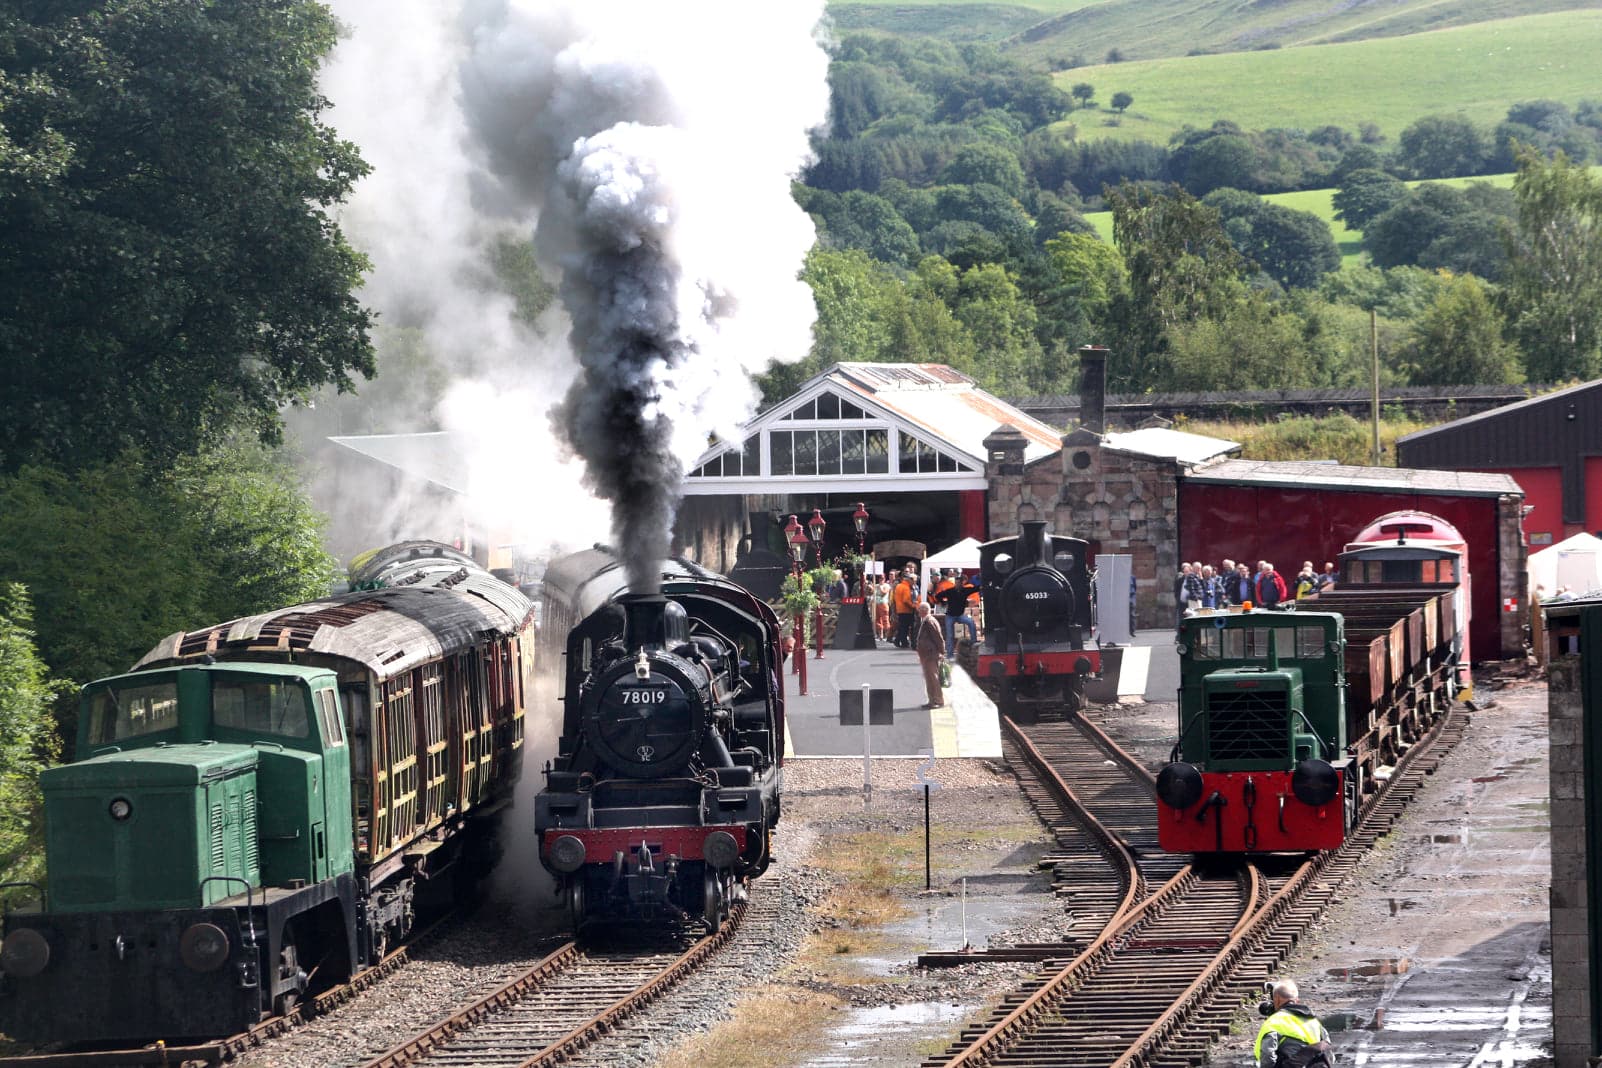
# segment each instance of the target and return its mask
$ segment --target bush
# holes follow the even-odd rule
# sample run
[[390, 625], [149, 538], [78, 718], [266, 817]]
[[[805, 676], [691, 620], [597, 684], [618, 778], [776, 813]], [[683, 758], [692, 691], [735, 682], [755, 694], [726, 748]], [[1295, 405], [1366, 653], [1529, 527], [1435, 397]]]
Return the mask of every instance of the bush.
[[[47, 667], [38, 655], [33, 642], [32, 609], [25, 587], [16, 583], [0, 583], [0, 881], [14, 882], [39, 881], [43, 876], [42, 813], [37, 774], [56, 759], [58, 751], [50, 705], [66, 687], [50, 678]], [[27, 890], [14, 890], [0, 894], [0, 900], [8, 908], [33, 895]]]

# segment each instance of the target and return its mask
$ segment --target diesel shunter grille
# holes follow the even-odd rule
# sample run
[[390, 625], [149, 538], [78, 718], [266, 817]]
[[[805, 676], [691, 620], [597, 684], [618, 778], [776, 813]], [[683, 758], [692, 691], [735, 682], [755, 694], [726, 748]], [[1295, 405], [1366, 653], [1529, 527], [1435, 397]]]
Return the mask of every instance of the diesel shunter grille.
[[1254, 760], [1289, 760], [1288, 693], [1282, 690], [1250, 690], [1246, 691], [1215, 691], [1208, 695], [1209, 756], [1212, 761]]

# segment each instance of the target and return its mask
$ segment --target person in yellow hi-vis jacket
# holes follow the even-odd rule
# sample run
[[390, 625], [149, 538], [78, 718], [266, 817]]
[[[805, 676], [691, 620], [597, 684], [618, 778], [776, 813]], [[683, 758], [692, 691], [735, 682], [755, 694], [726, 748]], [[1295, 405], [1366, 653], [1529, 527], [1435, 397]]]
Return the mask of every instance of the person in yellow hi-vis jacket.
[[1270, 1003], [1260, 1004], [1259, 1011], [1268, 1017], [1261, 1026], [1254, 1047], [1254, 1065], [1258, 1068], [1307, 1068], [1311, 1066], [1333, 1066], [1334, 1056], [1328, 1033], [1318, 1018], [1299, 1002], [1299, 989], [1294, 981], [1285, 978], [1273, 986]]

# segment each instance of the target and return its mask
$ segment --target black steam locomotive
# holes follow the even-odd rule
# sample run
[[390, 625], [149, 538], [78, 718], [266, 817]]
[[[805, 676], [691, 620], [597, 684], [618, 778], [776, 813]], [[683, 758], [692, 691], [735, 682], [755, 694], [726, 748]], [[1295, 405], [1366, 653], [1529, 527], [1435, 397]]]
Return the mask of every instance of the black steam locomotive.
[[623, 565], [610, 552], [597, 548], [554, 561], [545, 574], [543, 639], [566, 652], [561, 747], [535, 803], [541, 862], [558, 878], [575, 928], [602, 918], [697, 919], [716, 931], [750, 879], [768, 867], [771, 829], [779, 819], [784, 729], [778, 620], [769, 607], [731, 581], [683, 560], [663, 562], [660, 594], [630, 593]]
[[1044, 521], [1024, 521], [1019, 536], [993, 540], [980, 546], [981, 584], [986, 634], [978, 658], [978, 677], [987, 684], [1003, 713], [1024, 720], [1035, 720], [1043, 710], [1072, 712], [1084, 708], [1087, 679], [1100, 673], [1101, 657], [1096, 634], [1096, 604], [1091, 570], [1087, 564], [1088, 545], [1084, 540], [1048, 534]]

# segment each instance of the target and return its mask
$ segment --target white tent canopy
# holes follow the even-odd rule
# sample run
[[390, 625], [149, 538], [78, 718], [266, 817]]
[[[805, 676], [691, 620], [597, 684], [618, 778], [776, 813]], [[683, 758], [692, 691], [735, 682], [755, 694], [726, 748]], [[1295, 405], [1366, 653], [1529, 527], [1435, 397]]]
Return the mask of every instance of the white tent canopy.
[[1567, 587], [1578, 595], [1602, 588], [1602, 539], [1582, 532], [1530, 555], [1527, 562], [1528, 590], [1533, 594], [1539, 585], [1543, 600], [1552, 600], [1559, 587]]
[[944, 569], [953, 568], [974, 570], [980, 567], [980, 543], [976, 538], [968, 537], [941, 551], [926, 557], [922, 562], [920, 573], [920, 595], [926, 595], [929, 589], [930, 576]]

